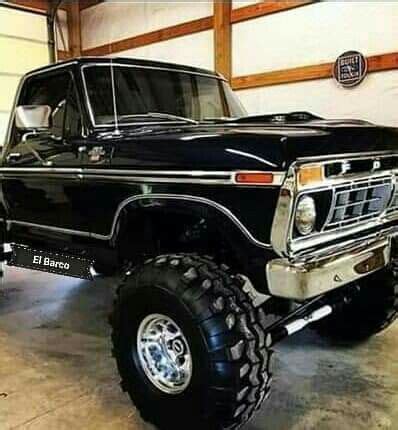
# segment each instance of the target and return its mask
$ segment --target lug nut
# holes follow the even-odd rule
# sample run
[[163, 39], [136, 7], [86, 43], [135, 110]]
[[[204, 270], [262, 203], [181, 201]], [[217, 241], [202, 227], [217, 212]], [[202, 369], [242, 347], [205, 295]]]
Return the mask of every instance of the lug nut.
[[226, 320], [225, 319], [228, 329], [232, 330], [231, 329], [234, 327], [236, 320], [235, 315], [231, 313], [227, 315]]
[[214, 300], [213, 305], [214, 310], [218, 311], [222, 311], [224, 309], [225, 303], [224, 298], [221, 296], [220, 296]]

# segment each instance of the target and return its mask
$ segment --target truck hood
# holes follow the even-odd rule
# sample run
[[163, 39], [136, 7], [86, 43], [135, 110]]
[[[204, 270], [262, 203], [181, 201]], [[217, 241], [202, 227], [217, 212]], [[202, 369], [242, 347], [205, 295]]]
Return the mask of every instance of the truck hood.
[[125, 129], [117, 139], [110, 134], [102, 133], [102, 140], [111, 142], [115, 147], [112, 165], [131, 167], [139, 161], [142, 168], [198, 169], [227, 170], [235, 169], [262, 170], [285, 170], [294, 160], [310, 157], [319, 158], [373, 152], [398, 152], [398, 129], [377, 126], [366, 122], [353, 120], [326, 120], [316, 118], [308, 121], [271, 123], [258, 117], [256, 121], [174, 126], [155, 126], [131, 129]]

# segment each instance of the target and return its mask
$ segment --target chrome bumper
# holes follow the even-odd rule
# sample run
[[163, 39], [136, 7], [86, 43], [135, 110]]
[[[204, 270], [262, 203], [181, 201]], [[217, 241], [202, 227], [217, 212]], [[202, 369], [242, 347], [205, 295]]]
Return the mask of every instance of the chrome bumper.
[[272, 260], [266, 265], [266, 274], [270, 293], [275, 296], [302, 301], [330, 291], [355, 281], [385, 267], [390, 262], [391, 240], [391, 234], [380, 238], [380, 236], [353, 246], [348, 250], [330, 255], [323, 256], [304, 262], [292, 262], [285, 258]]

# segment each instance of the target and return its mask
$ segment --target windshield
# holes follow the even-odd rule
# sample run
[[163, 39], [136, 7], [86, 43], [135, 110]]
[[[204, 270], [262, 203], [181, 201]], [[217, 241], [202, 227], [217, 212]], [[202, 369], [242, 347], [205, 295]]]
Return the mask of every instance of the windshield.
[[[192, 73], [117, 65], [113, 65], [114, 87], [116, 103], [113, 103], [112, 92], [112, 79], [111, 66], [108, 64], [83, 67], [83, 72], [94, 125], [100, 126], [113, 125], [117, 119], [119, 125], [134, 124], [149, 122], [179, 121], [176, 119], [172, 119], [171, 116], [202, 121], [206, 119], [229, 118], [237, 118], [245, 115], [245, 111], [227, 83], [219, 79]], [[169, 114], [170, 117], [158, 115], [144, 115], [149, 113]], [[115, 118], [114, 106], [115, 104], [117, 114]]]

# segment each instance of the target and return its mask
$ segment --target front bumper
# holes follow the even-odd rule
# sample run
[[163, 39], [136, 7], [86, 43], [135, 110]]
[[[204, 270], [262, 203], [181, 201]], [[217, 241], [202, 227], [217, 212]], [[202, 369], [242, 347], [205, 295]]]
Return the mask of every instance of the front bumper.
[[284, 258], [271, 260], [266, 267], [266, 275], [270, 294], [275, 296], [302, 301], [330, 291], [355, 281], [387, 266], [390, 262], [391, 246], [392, 237], [397, 234], [396, 230], [375, 235], [347, 246], [334, 247], [324, 254], [320, 253], [305, 261], [290, 261]]

